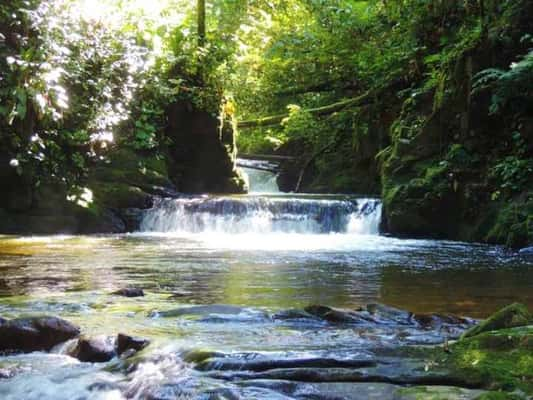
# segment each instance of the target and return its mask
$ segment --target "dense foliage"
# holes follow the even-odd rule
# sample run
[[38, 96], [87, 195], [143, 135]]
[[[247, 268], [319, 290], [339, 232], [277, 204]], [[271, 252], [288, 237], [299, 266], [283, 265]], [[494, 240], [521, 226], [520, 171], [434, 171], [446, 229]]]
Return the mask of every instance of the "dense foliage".
[[37, 186], [42, 178], [57, 178], [75, 189], [97, 163], [105, 162], [108, 149], [126, 148], [158, 154], [164, 152], [169, 139], [164, 137], [167, 105], [181, 98], [223, 120], [238, 120], [242, 128], [237, 142], [241, 151], [254, 153], [279, 152], [299, 157], [297, 179], [307, 190], [383, 192], [388, 215], [393, 204], [411, 198], [413, 193], [427, 193], [424, 201], [465, 196], [461, 204], [468, 216], [480, 192], [487, 192], [492, 202], [512, 199], [530, 187], [533, 164], [531, 132], [533, 67], [532, 6], [528, 0], [218, 0], [191, 2], [180, 0], [143, 1], [139, 0], [16, 0], [0, 6], [0, 154], [19, 175], [32, 175]]

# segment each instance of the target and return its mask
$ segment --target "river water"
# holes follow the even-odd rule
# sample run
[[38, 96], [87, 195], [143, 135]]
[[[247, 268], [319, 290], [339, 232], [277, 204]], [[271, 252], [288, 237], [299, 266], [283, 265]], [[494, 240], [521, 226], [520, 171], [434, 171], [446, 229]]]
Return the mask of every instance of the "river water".
[[[254, 190], [257, 174], [251, 181], [251, 196], [200, 196], [158, 200], [153, 208], [145, 213], [140, 232], [123, 235], [23, 237], [0, 236], [0, 317], [9, 318], [37, 315], [58, 315], [79, 325], [85, 335], [115, 335], [120, 332], [149, 338], [152, 342], [135, 369], [124, 369], [117, 360], [104, 364], [79, 363], [57, 348], [53, 354], [38, 353], [0, 357], [0, 399], [62, 399], [281, 398], [315, 398], [284, 394], [267, 386], [236, 383], [197, 371], [190, 355], [209, 350], [239, 358], [275, 356], [282, 358], [329, 354], [343, 359], [354, 356], [366, 357], [365, 348], [397, 341], [406, 344], [443, 339], [427, 330], [421, 338], [415, 328], [392, 325], [359, 328], [331, 326], [315, 321], [276, 318], [276, 314], [317, 304], [353, 309], [372, 303], [382, 303], [410, 311], [450, 313], [480, 318], [515, 300], [533, 307], [533, 263], [499, 247], [445, 241], [400, 239], [379, 235], [380, 199], [352, 196], [293, 195], [276, 193], [275, 181], [269, 173], [260, 175], [259, 186]], [[144, 289], [147, 296], [130, 299], [109, 294], [127, 285]], [[194, 309], [177, 315], [165, 311], [212, 304], [236, 306]], [[233, 390], [236, 397], [224, 396], [224, 390]]]

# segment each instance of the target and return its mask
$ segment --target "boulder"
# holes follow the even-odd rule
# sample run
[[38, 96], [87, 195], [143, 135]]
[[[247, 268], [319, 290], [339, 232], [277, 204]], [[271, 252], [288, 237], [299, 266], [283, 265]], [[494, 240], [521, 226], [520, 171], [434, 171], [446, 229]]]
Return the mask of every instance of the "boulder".
[[116, 344], [116, 350], [119, 356], [129, 350], [139, 351], [146, 347], [150, 344], [150, 341], [146, 339], [131, 336], [119, 333], [117, 337]]
[[107, 362], [116, 356], [115, 347], [115, 341], [113, 338], [104, 336], [100, 336], [93, 338], [87, 338], [83, 337], [79, 339], [76, 345], [69, 354], [74, 357], [83, 362]]
[[522, 326], [526, 326], [533, 323], [533, 318], [525, 305], [518, 303], [514, 303], [505, 307], [477, 325], [466, 331], [461, 337], [462, 338], [472, 337], [481, 333], [486, 332]]
[[23, 352], [42, 351], [47, 351], [56, 345], [78, 336], [81, 330], [78, 327], [65, 320], [55, 317], [44, 316], [44, 317], [21, 318], [9, 320], [0, 319], [0, 351], [19, 351]]
[[144, 292], [142, 289], [138, 288], [123, 288], [116, 291], [112, 292], [113, 295], [116, 295], [126, 297], [140, 297], [144, 296]]

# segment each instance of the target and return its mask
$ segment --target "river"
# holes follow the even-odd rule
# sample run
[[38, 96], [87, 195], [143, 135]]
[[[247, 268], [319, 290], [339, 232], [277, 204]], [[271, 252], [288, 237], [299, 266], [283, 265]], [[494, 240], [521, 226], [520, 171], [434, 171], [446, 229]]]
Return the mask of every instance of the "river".
[[[208, 398], [212, 393], [223, 397], [227, 391], [247, 399], [307, 398], [263, 384], [244, 384], [200, 371], [194, 365], [198, 353], [209, 350], [238, 360], [271, 357], [283, 360], [328, 354], [344, 360], [351, 357], [369, 357], [365, 349], [380, 343], [439, 343], [442, 333], [391, 324], [364, 326], [364, 330], [351, 326], [330, 326], [320, 321], [279, 316], [315, 303], [352, 310], [376, 302], [419, 313], [440, 312], [483, 318], [500, 307], [516, 300], [533, 307], [533, 263], [500, 247], [444, 241], [393, 238], [378, 234], [382, 207], [379, 199], [347, 195], [298, 195], [278, 193], [272, 174], [247, 170], [251, 194], [240, 196], [199, 196], [157, 200], [153, 208], [146, 212], [139, 232], [124, 235], [0, 237], [0, 315], [5, 318], [39, 315], [58, 315], [79, 325], [85, 335], [115, 335], [122, 332], [147, 338], [152, 342], [135, 368], [125, 369], [117, 359], [104, 364], [79, 363], [58, 348], [52, 353], [0, 356], [0, 399], [124, 399]], [[111, 295], [114, 290], [128, 286], [145, 289], [145, 297], [129, 298]], [[190, 308], [204, 305], [228, 305], [233, 307]], [[165, 312], [178, 309], [187, 310], [176, 314]]]

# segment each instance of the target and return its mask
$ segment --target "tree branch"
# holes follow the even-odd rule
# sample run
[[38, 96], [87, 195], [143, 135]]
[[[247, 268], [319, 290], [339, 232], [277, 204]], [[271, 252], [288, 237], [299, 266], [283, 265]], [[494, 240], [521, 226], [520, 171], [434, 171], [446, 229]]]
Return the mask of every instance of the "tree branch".
[[[304, 110], [316, 116], [328, 115], [339, 111], [345, 108], [353, 106], [359, 106], [369, 104], [373, 101], [376, 93], [376, 91], [368, 91], [357, 97], [344, 100], [325, 106]], [[280, 125], [283, 119], [287, 118], [290, 114], [286, 113], [252, 120], [241, 121], [237, 123], [237, 128], [249, 128], [271, 126]]]

